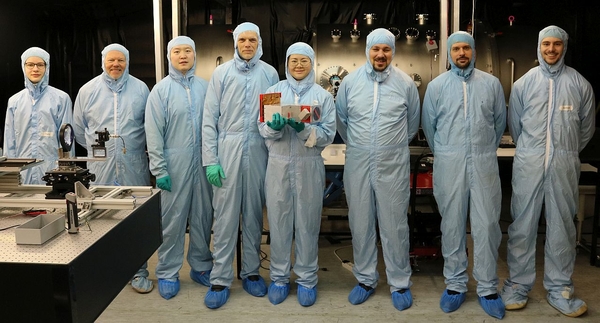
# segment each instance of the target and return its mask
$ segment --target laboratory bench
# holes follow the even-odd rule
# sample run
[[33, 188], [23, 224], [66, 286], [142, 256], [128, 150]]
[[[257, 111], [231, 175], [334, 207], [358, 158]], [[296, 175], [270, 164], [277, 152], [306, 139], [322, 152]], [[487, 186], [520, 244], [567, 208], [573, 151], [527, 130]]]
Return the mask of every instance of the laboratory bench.
[[[93, 322], [122, 290], [141, 266], [155, 251], [162, 242], [162, 234], [160, 210], [160, 191], [154, 189], [149, 197], [136, 197], [135, 206], [132, 210], [102, 210], [99, 215], [89, 221], [89, 226], [83, 222], [78, 233], [71, 234], [64, 230], [43, 244], [17, 244], [15, 238], [15, 229], [10, 227], [22, 224], [32, 218], [22, 213], [23, 208], [7, 207], [0, 209], [0, 229], [10, 228], [0, 231], [0, 272], [3, 280], [0, 289], [1, 318], [5, 322]], [[65, 213], [67, 209], [49, 209], [53, 213]]]

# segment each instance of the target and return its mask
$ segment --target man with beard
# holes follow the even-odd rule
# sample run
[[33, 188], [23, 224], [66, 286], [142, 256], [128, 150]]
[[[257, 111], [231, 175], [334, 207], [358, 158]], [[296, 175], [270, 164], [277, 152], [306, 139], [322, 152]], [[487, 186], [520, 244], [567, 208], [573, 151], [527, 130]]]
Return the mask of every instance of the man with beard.
[[536, 280], [535, 258], [537, 229], [543, 206], [546, 223], [546, 233], [543, 283], [546, 290], [548, 303], [566, 316], [577, 317], [588, 311], [586, 303], [580, 299], [573, 297], [574, 291], [572, 276], [576, 253], [576, 231], [573, 220], [578, 208], [578, 183], [580, 172], [579, 154], [592, 137], [595, 129], [594, 96], [591, 84], [576, 71], [564, 64], [564, 56], [567, 50], [568, 34], [559, 27], [549, 26], [539, 32], [537, 54], [540, 65], [533, 68], [515, 83], [510, 97], [508, 118], [510, 133], [516, 145], [516, 152], [513, 165], [511, 212], [513, 223], [509, 226], [508, 253], [509, 278], [505, 282], [502, 293], [507, 310], [524, 308], [528, 300], [527, 295]]
[[501, 190], [496, 151], [506, 126], [506, 108], [503, 90], [499, 81], [496, 77], [475, 68], [475, 46], [473, 37], [465, 32], [457, 31], [448, 38], [448, 58], [452, 69], [437, 77], [428, 85], [423, 104], [422, 127], [435, 160], [433, 172], [434, 192], [441, 216], [442, 248], [446, 289], [443, 293], [440, 302], [441, 309], [447, 313], [457, 310], [466, 299], [468, 275], [467, 270], [466, 234], [467, 216], [470, 220], [471, 233], [474, 244], [474, 258], [473, 275], [477, 282], [477, 293], [480, 305], [488, 315], [500, 319], [504, 316], [504, 306], [497, 290], [498, 283], [497, 268], [498, 249], [502, 236], [499, 222], [501, 207]]
[[349, 295], [349, 302], [355, 305], [365, 302], [374, 292], [379, 278], [377, 267], [377, 228], [380, 234], [387, 277], [393, 305], [397, 310], [403, 310], [412, 306], [412, 295], [410, 291], [409, 231], [407, 217], [409, 199], [410, 153], [408, 144], [419, 128], [420, 101], [417, 89], [411, 78], [405, 73], [391, 65], [395, 52], [395, 37], [387, 29], [379, 28], [367, 35], [366, 53], [367, 63], [343, 79], [336, 98], [336, 108], [338, 113], [337, 128], [347, 147], [344, 174], [345, 188], [349, 206], [349, 223], [352, 235], [354, 262], [353, 272], [358, 282]]

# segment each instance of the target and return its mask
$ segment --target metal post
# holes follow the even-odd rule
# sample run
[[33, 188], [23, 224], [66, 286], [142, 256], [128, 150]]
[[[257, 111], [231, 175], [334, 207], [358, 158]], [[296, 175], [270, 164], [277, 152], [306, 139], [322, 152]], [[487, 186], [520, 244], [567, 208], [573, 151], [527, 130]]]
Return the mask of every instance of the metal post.
[[[447, 39], [449, 35], [448, 27], [450, 27], [450, 34], [459, 30], [460, 30], [460, 0], [441, 0], [440, 3], [440, 44], [439, 51], [440, 55], [439, 64], [439, 68], [440, 74], [448, 69], [447, 54]], [[452, 5], [452, 10], [450, 15], [449, 8], [449, 3], [453, 4]], [[451, 21], [448, 20], [452, 17]]]
[[163, 23], [162, 18], [162, 0], [153, 0], [153, 14], [154, 36], [155, 60], [155, 70], [156, 84], [164, 77], [164, 50], [163, 52], [164, 43], [162, 31], [162, 27]]
[[453, 0], [453, 4], [452, 15], [453, 16], [452, 21], [452, 26], [451, 33], [453, 33], [460, 30], [460, 0]]
[[476, 25], [475, 16], [476, 2], [477, 1], [473, 0], [472, 3], [471, 23], [471, 34], [475, 39], [475, 31]]
[[180, 0], [172, 0], [172, 38], [174, 38], [180, 35], [180, 25], [181, 27], [180, 20]]
[[449, 23], [448, 18], [448, 2], [452, 0], [440, 0], [440, 34], [439, 45], [440, 43], [439, 50], [439, 74], [443, 73], [446, 69], [447, 65], [447, 47], [448, 29]]

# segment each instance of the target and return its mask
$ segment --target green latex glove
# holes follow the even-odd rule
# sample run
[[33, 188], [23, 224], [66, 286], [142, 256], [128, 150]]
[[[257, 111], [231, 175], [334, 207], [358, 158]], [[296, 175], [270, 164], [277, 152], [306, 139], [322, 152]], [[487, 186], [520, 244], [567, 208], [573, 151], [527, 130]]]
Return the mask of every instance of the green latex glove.
[[211, 165], [206, 167], [206, 175], [208, 180], [213, 186], [222, 187], [221, 178], [226, 179], [224, 172], [221, 166], [222, 165], [217, 164], [215, 165]]
[[172, 185], [170, 176], [168, 175], [160, 178], [158, 178], [156, 180], [156, 184], [160, 189], [165, 190], [170, 192], [171, 190], [171, 185]]
[[289, 120], [288, 118], [288, 123], [292, 128], [296, 130], [296, 132], [300, 132], [305, 129], [305, 124], [302, 122], [297, 122], [293, 119], [295, 118], [290, 118]]
[[284, 128], [287, 122], [288, 121], [284, 118], [278, 113], [274, 113], [272, 117], [272, 121], [267, 121], [266, 124], [271, 128], [274, 130], [279, 131]]

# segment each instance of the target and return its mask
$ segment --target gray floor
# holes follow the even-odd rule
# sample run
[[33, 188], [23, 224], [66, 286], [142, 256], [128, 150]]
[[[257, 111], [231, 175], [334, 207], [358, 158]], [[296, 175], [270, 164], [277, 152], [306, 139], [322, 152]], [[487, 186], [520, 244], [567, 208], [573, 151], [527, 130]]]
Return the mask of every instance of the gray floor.
[[[412, 276], [413, 285], [411, 289], [414, 300], [413, 307], [399, 313], [392, 305], [381, 255], [379, 264], [380, 282], [375, 294], [363, 304], [355, 306], [346, 301], [348, 294], [356, 282], [351, 272], [344, 268], [336, 255], [343, 259], [352, 259], [352, 248], [349, 240], [337, 239], [324, 235], [320, 239], [319, 263], [320, 267], [317, 303], [311, 307], [305, 308], [299, 305], [295, 296], [296, 288], [293, 283], [289, 298], [277, 306], [272, 305], [266, 297], [260, 298], [252, 297], [243, 290], [239, 280], [234, 281], [228, 303], [220, 309], [212, 310], [205, 308], [203, 301], [207, 288], [193, 282], [189, 276], [189, 266], [185, 262], [180, 272], [181, 290], [177, 296], [168, 301], [161, 298], [156, 288], [151, 293], [143, 295], [132, 290], [130, 286], [126, 286], [99, 318], [97, 322], [203, 322], [223, 320], [227, 322], [378, 322], [401, 321], [436, 322], [488, 322], [497, 320], [485, 314], [477, 302], [476, 286], [472, 276], [468, 286], [467, 300], [457, 312], [444, 314], [439, 307], [439, 298], [445, 287], [442, 273], [443, 259], [418, 259], [418, 265]], [[526, 308], [518, 311], [508, 311], [503, 321], [508, 322], [562, 322], [573, 320], [580, 322], [600, 322], [600, 268], [589, 266], [589, 254], [583, 250], [578, 254], [574, 276], [576, 295], [588, 303], [588, 313], [577, 319], [567, 318], [551, 307], [546, 301], [542, 284], [543, 246], [544, 235], [540, 234], [538, 238], [537, 281]], [[506, 250], [506, 235], [504, 235], [498, 266], [500, 280], [507, 278]], [[150, 278], [156, 282], [153, 270], [157, 260], [156, 254], [149, 260]], [[325, 221], [322, 228], [344, 227], [343, 223]], [[269, 271], [261, 268], [261, 275], [269, 282]], [[262, 250], [269, 256], [269, 245], [264, 242]], [[268, 257], [261, 265], [268, 269]], [[588, 240], [590, 235], [584, 235]]]

